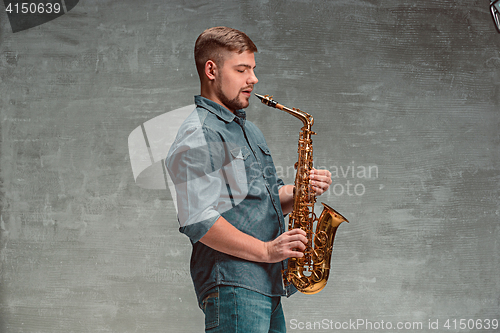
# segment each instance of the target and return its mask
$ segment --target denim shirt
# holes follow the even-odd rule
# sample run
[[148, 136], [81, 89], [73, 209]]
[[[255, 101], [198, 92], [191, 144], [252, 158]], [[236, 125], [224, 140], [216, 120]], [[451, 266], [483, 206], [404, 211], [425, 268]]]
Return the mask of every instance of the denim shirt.
[[196, 109], [183, 123], [165, 161], [167, 169], [176, 189], [176, 205], [180, 231], [189, 237], [193, 247], [190, 265], [192, 279], [200, 306], [206, 292], [217, 285], [227, 285], [243, 287], [270, 296], [289, 296], [293, 291], [284, 287], [281, 273], [286, 262], [272, 263], [262, 263], [249, 261], [219, 252], [205, 245], [199, 241], [216, 221], [221, 216], [241, 231], [265, 242], [272, 240], [284, 232], [284, 218], [280, 203], [278, 189], [284, 185], [282, 180], [277, 178], [276, 171], [269, 149], [262, 133], [254, 124], [247, 120], [244, 110], [237, 110], [234, 114], [219, 104], [200, 96], [195, 96]]

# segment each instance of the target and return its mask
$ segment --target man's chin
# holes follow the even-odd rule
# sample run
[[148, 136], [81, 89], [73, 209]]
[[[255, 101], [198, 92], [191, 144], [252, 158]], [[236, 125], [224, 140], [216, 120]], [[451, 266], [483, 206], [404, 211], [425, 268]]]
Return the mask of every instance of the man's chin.
[[249, 105], [249, 100], [245, 98], [240, 98], [237, 102], [233, 104], [234, 108], [237, 109], [243, 109], [248, 107]]
[[247, 108], [249, 105], [249, 97], [246, 97], [242, 95], [239, 95], [238, 97], [232, 100], [227, 100], [226, 104], [222, 98], [221, 101], [222, 101], [224, 106], [225, 106], [230, 110], [235, 110]]
[[248, 107], [249, 106], [249, 102], [247, 101], [245, 101], [247, 102], [242, 104], [240, 109], [244, 109]]
[[250, 96], [243, 96], [243, 97], [240, 102], [241, 102], [242, 108], [247, 108], [249, 106], [249, 102]]

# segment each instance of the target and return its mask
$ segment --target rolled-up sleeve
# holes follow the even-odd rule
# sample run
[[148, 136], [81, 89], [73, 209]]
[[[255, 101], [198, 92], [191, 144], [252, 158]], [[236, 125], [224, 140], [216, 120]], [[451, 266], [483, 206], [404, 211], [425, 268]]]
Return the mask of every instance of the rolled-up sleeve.
[[[175, 187], [178, 219], [180, 226], [180, 231], [188, 236], [193, 243], [200, 240], [220, 216], [218, 208], [221, 204], [222, 193], [225, 186], [223, 177], [221, 175], [221, 168], [213, 163], [213, 155], [223, 154], [217, 145], [207, 143], [207, 135], [214, 135], [203, 130], [201, 126], [191, 126], [180, 130], [178, 135], [167, 156], [165, 163], [170, 177]], [[210, 137], [209, 142], [216, 141], [215, 137]]]

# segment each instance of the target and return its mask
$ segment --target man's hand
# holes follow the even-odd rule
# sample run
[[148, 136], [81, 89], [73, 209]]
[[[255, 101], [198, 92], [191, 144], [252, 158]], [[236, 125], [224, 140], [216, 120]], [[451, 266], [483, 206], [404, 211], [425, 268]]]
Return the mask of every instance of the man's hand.
[[305, 250], [307, 242], [306, 232], [300, 229], [293, 229], [282, 234], [278, 237], [272, 241], [264, 243], [266, 247], [267, 253], [267, 258], [264, 262], [272, 263], [279, 262], [288, 258], [293, 257], [299, 258], [304, 256], [303, 251]]
[[266, 242], [260, 240], [241, 231], [236, 228], [221, 216], [200, 240], [204, 244], [218, 251], [238, 257], [250, 261], [272, 263], [281, 261], [290, 257], [302, 257], [307, 241], [306, 233], [302, 230], [298, 229], [291, 230], [282, 234], [272, 241]]
[[[332, 183], [331, 175], [330, 171], [325, 169], [319, 170], [312, 168], [310, 172], [310, 185], [317, 197], [327, 191]], [[279, 192], [279, 196], [282, 210], [285, 215], [291, 212], [293, 208], [293, 199], [294, 185], [285, 185], [280, 188]]]
[[310, 172], [310, 179], [311, 179], [310, 183], [311, 187], [315, 192], [318, 197], [320, 195], [327, 191], [329, 187], [332, 183], [331, 175], [330, 171], [325, 169], [319, 170], [313, 168]]

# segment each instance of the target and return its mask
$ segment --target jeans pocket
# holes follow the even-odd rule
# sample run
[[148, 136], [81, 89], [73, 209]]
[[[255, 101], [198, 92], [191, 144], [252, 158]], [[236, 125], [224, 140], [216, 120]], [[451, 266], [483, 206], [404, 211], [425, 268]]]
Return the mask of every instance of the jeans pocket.
[[208, 330], [217, 327], [219, 324], [219, 295], [218, 291], [209, 293], [204, 299], [203, 302], [203, 311], [205, 315], [205, 329]]

